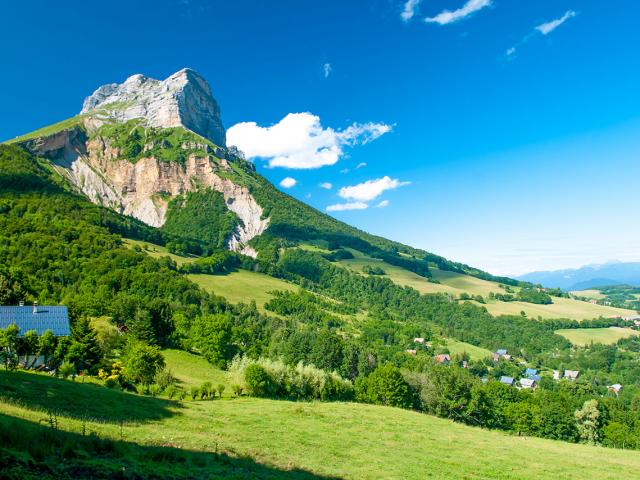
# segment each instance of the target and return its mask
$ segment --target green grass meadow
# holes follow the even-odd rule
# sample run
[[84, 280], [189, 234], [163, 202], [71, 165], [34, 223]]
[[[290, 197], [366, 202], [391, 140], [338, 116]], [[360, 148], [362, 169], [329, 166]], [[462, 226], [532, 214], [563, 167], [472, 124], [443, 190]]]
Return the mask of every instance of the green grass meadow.
[[557, 330], [556, 333], [565, 337], [573, 344], [577, 346], [584, 346], [592, 343], [613, 344], [623, 338], [627, 338], [639, 334], [639, 332], [629, 328], [615, 327], [607, 328], [568, 329]]
[[[111, 390], [101, 386], [52, 378], [47, 375], [1, 371], [0, 376], [0, 425], [20, 425], [23, 432], [35, 429], [46, 430], [47, 410], [56, 410], [59, 432], [81, 437], [83, 429], [100, 437], [126, 443], [125, 457], [115, 462], [119, 469], [124, 463], [131, 469], [146, 467], [153, 469], [169, 468], [166, 462], [180, 455], [183, 460], [170, 470], [174, 475], [185, 474], [191, 478], [316, 478], [377, 479], [429, 478], [438, 479], [608, 479], [635, 478], [640, 468], [640, 452], [609, 449], [517, 436], [469, 427], [419, 413], [400, 409], [349, 403], [296, 402], [247, 398], [226, 398], [213, 400], [177, 402]], [[107, 454], [90, 460], [109, 462]], [[181, 368], [191, 368], [183, 360]]]

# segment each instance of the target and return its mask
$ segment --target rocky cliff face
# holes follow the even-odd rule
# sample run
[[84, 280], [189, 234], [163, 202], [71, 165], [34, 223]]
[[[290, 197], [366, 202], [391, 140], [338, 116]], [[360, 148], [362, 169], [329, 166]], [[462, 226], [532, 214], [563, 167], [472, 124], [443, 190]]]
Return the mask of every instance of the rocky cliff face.
[[182, 126], [208, 139], [219, 146], [225, 146], [225, 132], [220, 116], [220, 109], [212, 94], [208, 82], [192, 69], [184, 69], [161, 81], [137, 74], [130, 77], [122, 84], [109, 84], [101, 86], [90, 96], [85, 99], [81, 113], [90, 115], [96, 127], [107, 121], [116, 121], [123, 122], [133, 119], [142, 119], [148, 126], [165, 128]]
[[[102, 86], [86, 99], [78, 125], [47, 136], [27, 140], [21, 144], [34, 154], [50, 158], [59, 170], [93, 202], [134, 217], [154, 227], [160, 227], [165, 223], [169, 202], [172, 198], [200, 188], [211, 188], [223, 194], [227, 208], [238, 216], [241, 222], [228, 239], [228, 248], [255, 257], [257, 252], [248, 245], [249, 241], [266, 231], [270, 218], [262, 219], [263, 210], [246, 187], [229, 180], [225, 174], [231, 170], [230, 162], [238, 157], [224, 147], [224, 133], [217, 105], [205, 80], [193, 71], [184, 69], [161, 82], [139, 75], [132, 76], [123, 83]], [[103, 135], [99, 127], [105, 123], [124, 122], [133, 119], [140, 119], [144, 125], [159, 128], [182, 127], [210, 140], [219, 147], [212, 147], [196, 136], [179, 146], [186, 152], [197, 150], [181, 160], [161, 159], [149, 154], [131, 162], [113, 139]]]

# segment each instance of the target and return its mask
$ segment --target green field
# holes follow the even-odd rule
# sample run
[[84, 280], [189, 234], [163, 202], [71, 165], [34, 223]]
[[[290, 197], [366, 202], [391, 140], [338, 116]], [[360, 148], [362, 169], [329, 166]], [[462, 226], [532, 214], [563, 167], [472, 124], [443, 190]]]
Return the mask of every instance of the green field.
[[4, 142], [10, 144], [28, 140], [40, 137], [45, 137], [73, 127], [80, 123], [81, 116], [76, 116], [51, 125], [47, 126], [24, 135], [7, 140]]
[[217, 295], [225, 297], [230, 303], [249, 303], [254, 299], [260, 311], [264, 311], [264, 304], [269, 301], [272, 297], [268, 292], [276, 290], [297, 290], [298, 287], [282, 280], [260, 273], [252, 272], [244, 270], [240, 270], [227, 275], [189, 274], [188, 278], [196, 283], [206, 290]]
[[540, 305], [523, 302], [510, 302], [488, 301], [489, 292], [500, 293], [506, 292], [497, 283], [480, 279], [467, 275], [431, 268], [433, 279], [438, 280], [439, 284], [430, 282], [425, 278], [399, 267], [391, 265], [381, 260], [370, 258], [355, 250], [351, 250], [356, 258], [339, 261], [339, 263], [356, 272], [362, 272], [362, 267], [368, 265], [381, 267], [389, 278], [397, 284], [411, 287], [424, 294], [437, 293], [448, 293], [458, 297], [461, 293], [467, 293], [471, 295], [480, 295], [488, 302], [484, 305], [492, 315], [519, 315], [522, 310], [531, 318], [566, 318], [579, 320], [590, 319], [599, 317], [624, 316], [635, 315], [634, 311], [618, 308], [595, 305], [585, 302], [570, 299], [554, 297], [552, 305]]
[[130, 239], [123, 239], [124, 244], [132, 248], [137, 245], [144, 250], [148, 255], [154, 258], [166, 257], [167, 256], [176, 262], [176, 264], [181, 265], [185, 263], [192, 262], [199, 257], [186, 257], [173, 254], [168, 251], [165, 247], [148, 242]]
[[[52, 378], [47, 375], [1, 371], [0, 376], [0, 421], [12, 419], [24, 427], [46, 429], [38, 424], [46, 415], [44, 409], [54, 409], [58, 414], [58, 430], [79, 433], [85, 428], [102, 437], [125, 441], [132, 445], [161, 447], [165, 452], [142, 458], [153, 463], [153, 468], [168, 468], [161, 459], [171, 459], [180, 452], [197, 460], [191, 468], [207, 467], [209, 475], [228, 478], [324, 478], [371, 479], [383, 478], [486, 479], [607, 479], [634, 478], [640, 468], [640, 452], [577, 445], [541, 439], [511, 436], [502, 433], [464, 426], [453, 422], [406, 410], [349, 403], [310, 403], [244, 398], [177, 402], [125, 393], [98, 386]], [[179, 465], [171, 468], [180, 473], [186, 467]], [[249, 475], [242, 468], [257, 472]], [[193, 470], [193, 478], [202, 478]], [[126, 421], [121, 432], [120, 421]]]
[[215, 386], [222, 384], [226, 386], [225, 396], [230, 396], [229, 379], [226, 372], [212, 366], [208, 361], [201, 357], [181, 350], [170, 349], [166, 349], [162, 351], [165, 358], [166, 367], [176, 378], [180, 387], [187, 390], [191, 386], [199, 386], [206, 382], [210, 382]]
[[481, 360], [487, 357], [492, 355], [492, 352], [486, 349], [453, 339], [447, 339], [446, 347], [447, 347], [451, 355], [455, 355], [462, 354], [466, 352], [469, 356], [471, 360]]
[[627, 338], [634, 335], [638, 335], [639, 332], [628, 328], [614, 327], [607, 328], [572, 329], [565, 329], [557, 330], [556, 333], [565, 337], [573, 344], [579, 346], [588, 345], [592, 343], [613, 344], [623, 338]]
[[599, 291], [600, 290], [594, 289], [586, 289], [588, 290], [574, 291], [570, 292], [572, 295], [594, 299], [598, 300], [606, 298], [604, 297], [606, 296]]

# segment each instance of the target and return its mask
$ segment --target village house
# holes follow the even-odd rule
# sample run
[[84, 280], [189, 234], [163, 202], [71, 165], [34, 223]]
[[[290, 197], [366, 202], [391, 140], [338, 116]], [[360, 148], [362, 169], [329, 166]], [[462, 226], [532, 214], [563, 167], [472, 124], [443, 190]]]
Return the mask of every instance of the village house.
[[525, 377], [530, 378], [538, 373], [537, 369], [527, 368], [526, 367], [525, 373]]
[[522, 389], [535, 389], [537, 385], [535, 380], [531, 378], [521, 378], [519, 381], [520, 385]]
[[608, 391], [610, 391], [616, 394], [616, 396], [618, 396], [622, 388], [622, 385], [618, 383], [616, 384], [615, 384], [608, 386]]
[[556, 370], [554, 370], [553, 373], [553, 379], [555, 380], [559, 380], [561, 377], [560, 371]]
[[407, 354], [415, 356], [417, 353], [418, 352], [414, 349], [408, 349], [404, 351], [407, 353]]
[[413, 342], [416, 343], [424, 345], [425, 343], [425, 338], [419, 337], [415, 337], [417, 338], [414, 338]]
[[437, 363], [448, 365], [449, 364], [451, 359], [449, 354], [439, 354], [434, 357]]
[[512, 357], [508, 353], [506, 349], [499, 349], [493, 353], [492, 358], [493, 356], [493, 361], [496, 362], [500, 360], [500, 359], [511, 360]]
[[[33, 330], [40, 336], [49, 329], [55, 337], [66, 337], [70, 336], [70, 328], [68, 310], [66, 306], [39, 306], [35, 302], [32, 306], [25, 306], [22, 304], [18, 306], [0, 306], [0, 330], [4, 330], [11, 325], [16, 325], [19, 330], [18, 337], [23, 337], [26, 332]], [[28, 355], [19, 358], [19, 363], [23, 365], [28, 365], [32, 367], [38, 367], [44, 363], [44, 358]]]
[[510, 386], [513, 386], [514, 382], [514, 378], [512, 377], [506, 376], [502, 376], [499, 381], [500, 381], [500, 383]]
[[579, 371], [567, 370], [565, 370], [564, 373], [564, 378], [568, 379], [572, 381], [576, 380], [577, 379], [579, 375]]

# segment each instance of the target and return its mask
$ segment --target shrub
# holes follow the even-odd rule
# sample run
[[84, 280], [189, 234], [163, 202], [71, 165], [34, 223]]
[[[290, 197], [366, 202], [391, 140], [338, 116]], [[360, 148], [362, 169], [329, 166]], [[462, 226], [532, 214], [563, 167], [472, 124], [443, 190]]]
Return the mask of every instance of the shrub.
[[169, 399], [172, 399], [179, 395], [179, 389], [173, 385], [170, 385], [166, 388], [165, 393]]
[[219, 384], [217, 388], [218, 393], [220, 397], [221, 398], [222, 398], [224, 390], [225, 390], [225, 385], [221, 384]]
[[253, 396], [261, 397], [265, 397], [271, 394], [272, 390], [272, 382], [270, 377], [266, 370], [260, 364], [251, 364], [246, 369], [244, 373], [244, 378], [248, 393]]
[[176, 380], [171, 371], [167, 369], [163, 369], [156, 374], [155, 379], [156, 384], [163, 390], [167, 389], [169, 386], [175, 384]]
[[241, 396], [243, 393], [243, 387], [237, 384], [233, 384], [231, 387], [233, 392], [235, 396]]
[[155, 397], [161, 393], [163, 389], [158, 385], [156, 384], [152, 384], [154, 385], [149, 386], [148, 390], [149, 394], [150, 394]]
[[75, 366], [72, 363], [68, 362], [63, 362], [59, 368], [59, 372], [62, 376], [65, 379], [75, 374], [76, 372]]
[[199, 394], [201, 399], [204, 399], [208, 397], [211, 398], [212, 394], [215, 395], [215, 390], [210, 382], [206, 382], [201, 385]]
[[199, 387], [195, 386], [191, 386], [189, 392], [190, 396], [192, 400], [196, 400], [197, 397], [200, 391]]
[[410, 408], [413, 404], [413, 395], [410, 387], [403, 377], [401, 373], [396, 367], [391, 364], [387, 364], [377, 368], [367, 377], [360, 377], [356, 382], [356, 396], [357, 400], [368, 403], [406, 408]]

